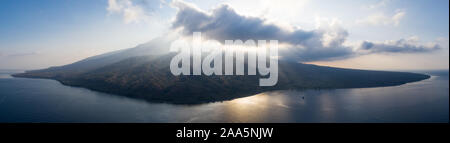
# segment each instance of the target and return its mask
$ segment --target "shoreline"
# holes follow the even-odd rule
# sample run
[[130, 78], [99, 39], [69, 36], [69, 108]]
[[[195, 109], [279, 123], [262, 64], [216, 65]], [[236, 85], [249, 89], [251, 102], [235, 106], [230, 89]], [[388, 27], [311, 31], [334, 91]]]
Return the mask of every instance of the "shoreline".
[[[230, 94], [228, 95], [233, 95], [235, 96], [230, 96], [230, 98], [225, 98], [218, 100], [205, 101], [201, 101], [191, 102], [193, 101], [185, 102], [175, 102], [168, 100], [149, 98], [130, 96], [125, 95], [113, 92], [98, 90], [94, 87], [90, 87], [81, 85], [69, 84], [61, 80], [54, 78], [39, 77], [29, 76], [21, 76], [16, 74], [20, 74], [21, 73], [17, 73], [15, 74], [11, 74], [9, 75], [13, 78], [17, 78], [40, 79], [44, 79], [57, 81], [59, 83], [65, 86], [73, 87], [82, 88], [97, 92], [109, 94], [116, 96], [124, 97], [133, 99], [142, 100], [146, 102], [153, 103], [161, 103], [177, 105], [197, 105], [213, 103], [220, 102], [230, 101], [236, 99], [248, 97], [252, 96], [266, 92], [270, 92], [282, 90], [293, 90], [297, 91], [314, 90], [330, 90], [345, 89], [368, 88], [378, 88], [387, 87], [400, 86], [405, 84], [418, 82], [429, 79], [433, 76], [431, 75], [420, 73], [421, 74], [426, 76], [426, 78], [413, 81], [396, 84], [377, 86], [350, 87], [340, 88], [296, 88], [282, 89], [284, 88], [276, 89], [269, 89], [258, 91], [249, 91], [245, 93], [238, 94], [238, 93], [234, 94]], [[215, 95], [212, 93], [208, 95]]]

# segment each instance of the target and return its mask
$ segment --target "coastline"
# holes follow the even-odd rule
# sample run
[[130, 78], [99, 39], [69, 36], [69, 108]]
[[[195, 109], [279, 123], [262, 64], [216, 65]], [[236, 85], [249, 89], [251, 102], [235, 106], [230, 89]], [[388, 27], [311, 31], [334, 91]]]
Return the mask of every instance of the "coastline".
[[[267, 89], [263, 89], [256, 91], [247, 91], [239, 93], [231, 94], [227, 94], [230, 96], [224, 96], [230, 98], [226, 98], [207, 100], [202, 101], [192, 100], [182, 100], [181, 102], [178, 100], [169, 100], [165, 99], [151, 98], [152, 94], [151, 93], [146, 96], [126, 95], [116, 92], [111, 91], [103, 90], [99, 88], [78, 84], [70, 84], [70, 82], [66, 82], [60, 79], [47, 77], [27, 76], [22, 76], [20, 72], [15, 74], [10, 74], [11, 77], [16, 78], [43, 79], [54, 80], [65, 86], [67, 86], [83, 88], [94, 91], [104, 93], [130, 98], [141, 100], [152, 103], [163, 103], [179, 105], [195, 105], [212, 103], [228, 101], [240, 98], [248, 97], [256, 95], [261, 93], [274, 91], [281, 90], [294, 90], [298, 91], [311, 90], [328, 90], [343, 89], [366, 88], [370, 88], [387, 87], [404, 85], [404, 84], [417, 82], [429, 79], [431, 78], [431, 75], [420, 73], [421, 75], [425, 75], [427, 78], [418, 79], [413, 81], [394, 84], [375, 86], [351, 87], [337, 88], [326, 88], [328, 87], [320, 88], [283, 88]], [[208, 94], [209, 95], [218, 95], [213, 93]], [[419, 74], [418, 72], [414, 74]]]

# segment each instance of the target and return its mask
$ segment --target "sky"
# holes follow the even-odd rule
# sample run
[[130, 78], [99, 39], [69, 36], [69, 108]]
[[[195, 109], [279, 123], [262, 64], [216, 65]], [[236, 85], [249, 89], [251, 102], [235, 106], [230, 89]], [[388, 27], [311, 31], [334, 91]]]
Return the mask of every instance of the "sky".
[[268, 0], [184, 0], [56, 0], [1, 0], [0, 5], [0, 69], [36, 69], [69, 64], [88, 57], [112, 51], [134, 47], [170, 32], [176, 31], [186, 36], [192, 35], [192, 32], [199, 31], [210, 39], [219, 41], [227, 39], [276, 39], [285, 45], [285, 50], [280, 52], [284, 57], [301, 62], [337, 67], [382, 70], [449, 69], [449, 0], [291, 0], [272, 1]]

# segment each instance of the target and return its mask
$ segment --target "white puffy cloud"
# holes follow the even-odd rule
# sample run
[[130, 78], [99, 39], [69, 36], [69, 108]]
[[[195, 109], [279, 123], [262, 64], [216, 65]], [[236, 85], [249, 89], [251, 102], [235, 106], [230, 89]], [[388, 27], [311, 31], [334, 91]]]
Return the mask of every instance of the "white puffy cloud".
[[392, 0], [380, 0], [380, 1], [374, 4], [370, 5], [367, 6], [368, 9], [375, 9], [383, 7], [384, 7]]
[[399, 10], [401, 9], [395, 11], [395, 13], [391, 16], [390, 16], [384, 13], [380, 12], [370, 15], [368, 17], [356, 20], [356, 23], [359, 24], [365, 24], [374, 26], [385, 25], [391, 25], [398, 26], [400, 22], [406, 14], [407, 13], [403, 10]]
[[110, 13], [122, 15], [125, 23], [138, 23], [142, 21], [145, 21], [149, 19], [149, 17], [142, 7], [140, 5], [134, 4], [132, 0], [108, 0], [108, 5], [107, 9]]

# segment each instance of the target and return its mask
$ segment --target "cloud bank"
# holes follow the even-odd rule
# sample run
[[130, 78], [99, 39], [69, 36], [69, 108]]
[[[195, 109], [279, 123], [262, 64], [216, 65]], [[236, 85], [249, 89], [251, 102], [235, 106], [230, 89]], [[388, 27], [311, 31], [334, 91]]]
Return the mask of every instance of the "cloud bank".
[[10, 53], [6, 54], [8, 53], [4, 53], [0, 52], [0, 57], [14, 58], [18, 57], [31, 56], [42, 54], [39, 52], [33, 51], [31, 52], [24, 52]]
[[402, 39], [394, 41], [376, 42], [374, 42], [364, 41], [361, 45], [360, 49], [369, 51], [371, 53], [379, 53], [383, 52], [398, 53], [406, 53], [423, 52], [427, 52], [440, 49], [440, 45], [433, 43], [431, 43], [427, 45], [421, 45], [417, 44], [418, 42], [418, 38], [416, 37], [412, 37], [407, 39]]
[[[348, 46], [344, 44], [349, 34], [346, 29], [341, 28], [337, 23], [331, 23], [327, 25], [323, 25], [313, 30], [296, 29], [283, 27], [273, 23], [268, 22], [262, 18], [242, 15], [238, 13], [229, 5], [223, 4], [208, 12], [201, 10], [192, 4], [181, 1], [173, 1], [172, 6], [178, 9], [176, 16], [172, 24], [172, 29], [180, 29], [183, 35], [191, 36], [193, 32], [202, 32], [203, 37], [210, 39], [216, 40], [223, 43], [226, 40], [234, 40], [239, 39], [244, 41], [249, 39], [256, 40], [278, 40], [283, 44], [287, 45], [288, 48], [280, 51], [280, 56], [287, 59], [291, 59], [304, 62], [313, 61], [320, 61], [340, 59], [370, 53], [395, 52], [426, 52], [440, 48], [437, 45], [429, 46], [420, 45], [414, 41], [401, 39], [396, 41], [376, 42], [365, 41], [359, 46]], [[396, 20], [401, 18], [404, 14], [400, 12], [392, 17], [393, 23], [397, 24]]]

